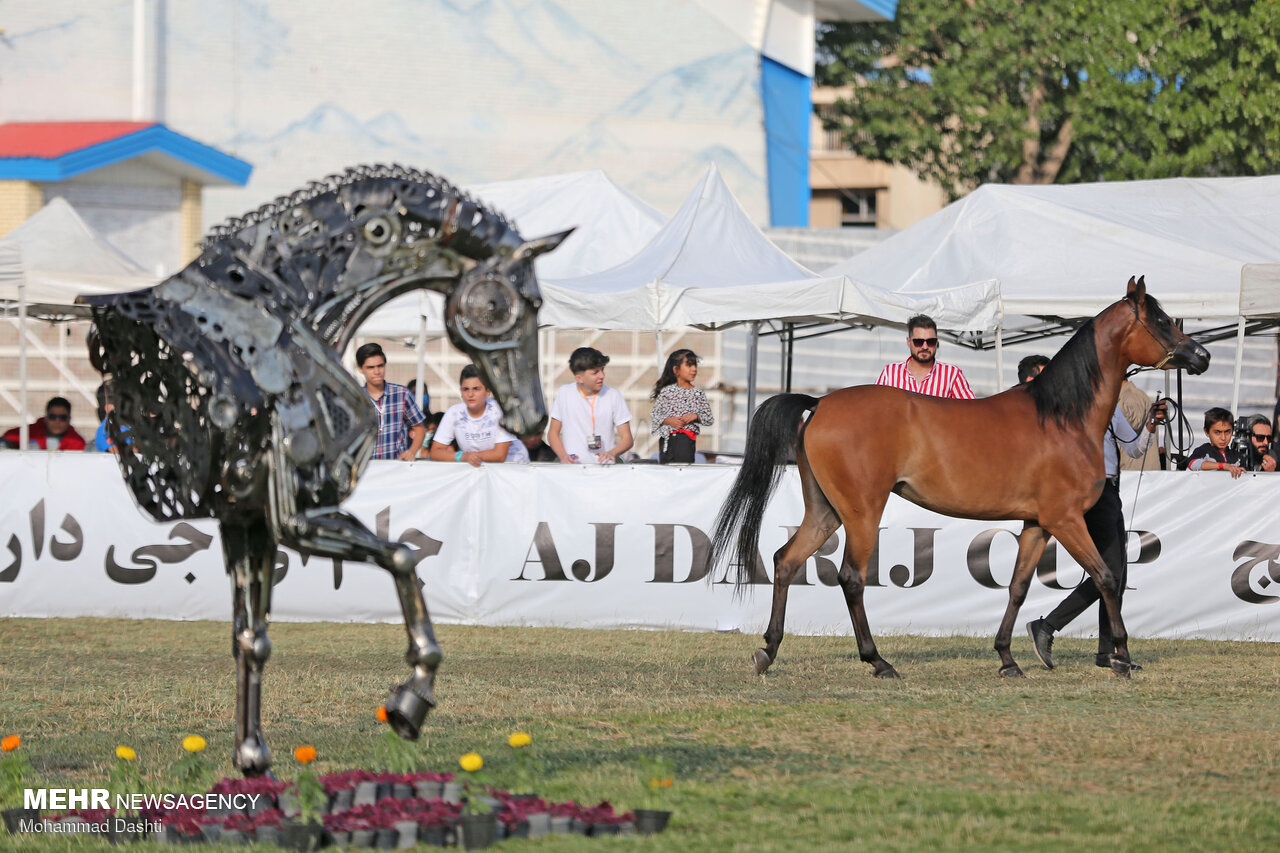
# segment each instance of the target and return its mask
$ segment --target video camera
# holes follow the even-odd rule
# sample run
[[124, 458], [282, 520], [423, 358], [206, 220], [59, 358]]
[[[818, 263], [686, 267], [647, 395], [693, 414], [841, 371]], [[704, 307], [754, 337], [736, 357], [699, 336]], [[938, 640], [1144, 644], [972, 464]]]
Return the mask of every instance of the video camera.
[[1238, 452], [1243, 466], [1247, 471], [1255, 471], [1260, 469], [1265, 450], [1261, 452], [1255, 447], [1251, 438], [1252, 426], [1252, 419], [1248, 417], [1239, 417], [1234, 421], [1233, 432], [1230, 447]]

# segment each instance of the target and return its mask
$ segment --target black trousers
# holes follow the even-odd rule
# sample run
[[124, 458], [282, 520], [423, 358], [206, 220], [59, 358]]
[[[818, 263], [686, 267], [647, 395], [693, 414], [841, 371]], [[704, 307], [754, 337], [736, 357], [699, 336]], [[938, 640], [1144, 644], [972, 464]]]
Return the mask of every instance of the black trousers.
[[695, 459], [695, 442], [686, 435], [679, 433], [672, 433], [660, 449], [659, 462], [663, 464], [675, 463], [680, 464], [692, 464]]
[[[1114, 578], [1118, 578], [1118, 596], [1122, 598], [1127, 579], [1126, 540], [1122, 508], [1118, 487], [1108, 478], [1098, 501], [1083, 515], [1087, 528], [1095, 545]], [[1087, 576], [1045, 619], [1045, 624], [1056, 632], [1060, 631], [1093, 604], [1100, 601], [1100, 593], [1091, 577]], [[1098, 655], [1109, 655], [1115, 651], [1106, 606], [1099, 604], [1099, 634]]]

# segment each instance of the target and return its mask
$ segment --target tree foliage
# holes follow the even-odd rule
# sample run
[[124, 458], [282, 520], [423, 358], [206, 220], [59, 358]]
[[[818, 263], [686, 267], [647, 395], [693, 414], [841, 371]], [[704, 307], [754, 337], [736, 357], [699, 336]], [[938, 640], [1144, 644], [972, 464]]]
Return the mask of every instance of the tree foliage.
[[837, 128], [855, 152], [871, 159], [905, 165], [923, 178], [937, 180], [954, 199], [984, 182], [1044, 183], [1226, 175], [1257, 175], [1280, 171], [1280, 125], [1273, 106], [1280, 101], [1280, 3], [1215, 0], [902, 0], [892, 23], [822, 24], [818, 36], [818, 84], [850, 87], [850, 94], [823, 116], [828, 128]]

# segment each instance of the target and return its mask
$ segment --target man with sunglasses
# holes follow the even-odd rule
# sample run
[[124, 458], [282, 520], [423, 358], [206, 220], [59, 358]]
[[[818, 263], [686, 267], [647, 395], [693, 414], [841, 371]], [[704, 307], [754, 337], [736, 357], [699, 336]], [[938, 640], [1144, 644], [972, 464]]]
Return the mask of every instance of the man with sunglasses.
[[1273, 472], [1277, 470], [1277, 448], [1273, 446], [1274, 436], [1273, 426], [1267, 417], [1263, 415], [1256, 415], [1248, 419], [1250, 451], [1246, 458], [1249, 463], [1248, 468], [1252, 471], [1260, 471]]
[[[87, 441], [70, 425], [71, 403], [63, 397], [54, 397], [47, 403], [45, 417], [39, 419], [28, 428], [28, 447], [44, 450], [85, 450]], [[7, 446], [14, 448], [19, 447], [20, 428], [14, 428], [4, 433], [3, 440]]]
[[917, 315], [908, 320], [908, 333], [907, 338], [910, 355], [904, 362], [886, 365], [876, 383], [931, 396], [960, 399], [974, 399], [974, 393], [959, 367], [935, 361], [938, 344], [936, 323], [927, 315]]

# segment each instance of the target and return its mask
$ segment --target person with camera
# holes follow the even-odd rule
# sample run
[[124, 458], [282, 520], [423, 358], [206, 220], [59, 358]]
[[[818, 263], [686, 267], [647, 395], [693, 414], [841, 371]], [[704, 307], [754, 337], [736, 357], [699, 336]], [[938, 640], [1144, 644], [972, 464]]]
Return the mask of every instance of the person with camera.
[[1258, 414], [1244, 420], [1244, 435], [1237, 435], [1243, 448], [1244, 466], [1247, 470], [1254, 472], [1260, 471], [1273, 472], [1277, 470], [1277, 448], [1273, 446], [1274, 432], [1272, 423], [1266, 416]]
[[[1127, 580], [1126, 532], [1119, 489], [1120, 449], [1129, 457], [1140, 458], [1145, 454], [1157, 427], [1167, 420], [1166, 405], [1158, 399], [1145, 414], [1145, 429], [1134, 429], [1118, 403], [1103, 441], [1105, 479], [1099, 499], [1083, 516], [1092, 541], [1116, 582], [1118, 598], [1123, 598]], [[1101, 597], [1093, 578], [1087, 577], [1046, 616], [1026, 624], [1035, 653], [1045, 667], [1051, 669], [1055, 667], [1052, 655], [1053, 637]], [[1115, 650], [1106, 608], [1100, 605], [1098, 649], [1095, 659], [1096, 667], [1112, 667], [1111, 657]], [[1140, 670], [1142, 665], [1130, 663], [1131, 670]]]
[[1204, 431], [1210, 441], [1197, 447], [1188, 459], [1187, 470], [1196, 471], [1227, 471], [1234, 478], [1239, 478], [1245, 471], [1240, 452], [1232, 444], [1234, 419], [1231, 412], [1222, 407], [1212, 407], [1205, 412], [1204, 423]]

